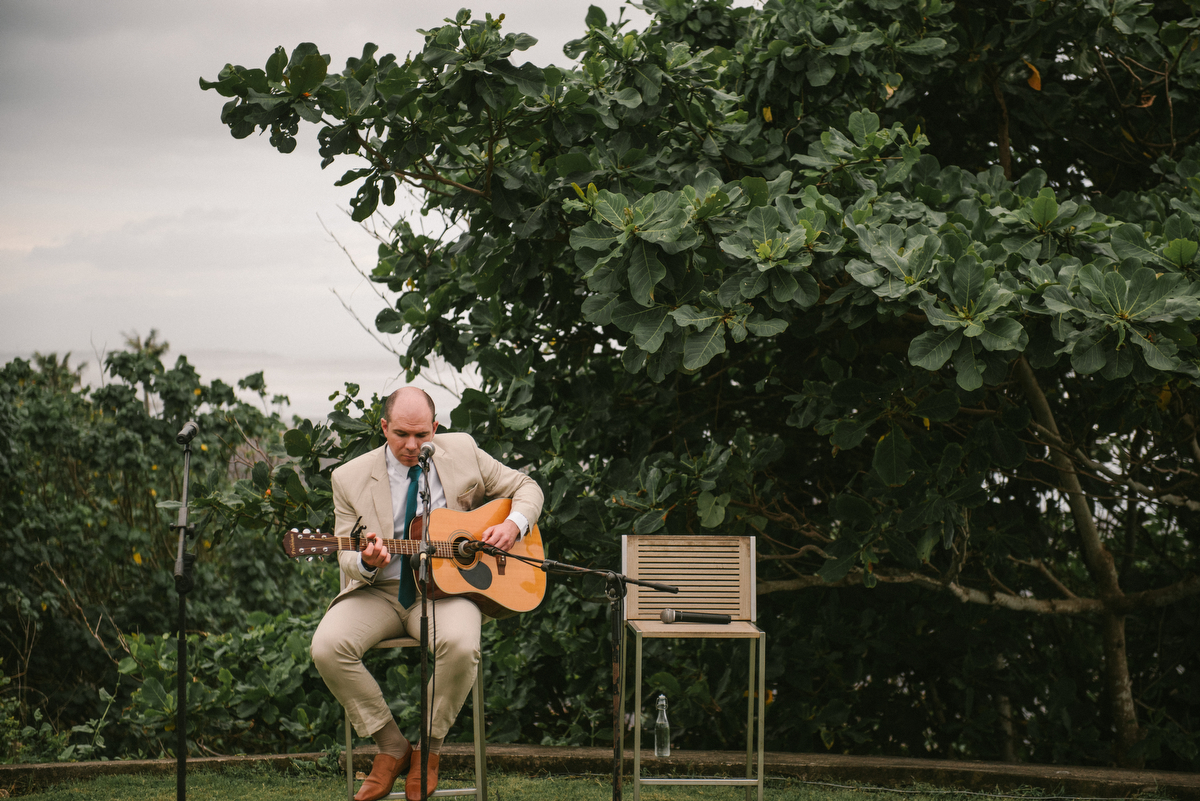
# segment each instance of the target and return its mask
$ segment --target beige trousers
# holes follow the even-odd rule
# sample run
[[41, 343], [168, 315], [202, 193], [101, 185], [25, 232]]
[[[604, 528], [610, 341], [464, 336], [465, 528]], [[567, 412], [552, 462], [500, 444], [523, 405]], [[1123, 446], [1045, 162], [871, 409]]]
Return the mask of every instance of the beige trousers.
[[[406, 611], [397, 599], [399, 580], [392, 580], [357, 589], [338, 598], [326, 612], [314, 634], [310, 651], [316, 667], [330, 690], [346, 710], [357, 734], [363, 737], [373, 735], [394, 718], [378, 684], [362, 663], [363, 654], [379, 641], [406, 635], [420, 639], [421, 597]], [[483, 615], [474, 603], [462, 597], [451, 597], [429, 602], [429, 636], [436, 667], [430, 682], [432, 738], [444, 738], [473, 686], [480, 657], [480, 634]]]

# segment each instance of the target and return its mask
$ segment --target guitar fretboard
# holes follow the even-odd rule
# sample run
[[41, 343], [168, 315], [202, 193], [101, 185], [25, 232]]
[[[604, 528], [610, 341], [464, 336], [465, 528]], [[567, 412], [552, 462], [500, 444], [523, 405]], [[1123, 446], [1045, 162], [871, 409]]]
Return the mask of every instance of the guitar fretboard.
[[[418, 555], [425, 544], [422, 540], [380, 539], [379, 542], [386, 548], [389, 553], [407, 555]], [[441, 558], [454, 558], [454, 544], [446, 541], [431, 541], [435, 548], [434, 556]], [[367, 540], [358, 537], [358, 547], [354, 548], [354, 540], [349, 537], [337, 537], [338, 550], [364, 550]]]
[[[325, 533], [297, 532], [293, 531], [288, 535], [293, 538], [288, 544], [289, 556], [318, 556], [331, 554], [338, 551], [363, 551], [368, 541], [364, 537], [352, 538], [348, 536], [335, 536]], [[389, 553], [413, 556], [419, 555], [423, 546], [423, 541], [382, 538], [378, 540]], [[432, 540], [435, 549], [434, 556], [440, 558], [455, 558], [455, 542]]]

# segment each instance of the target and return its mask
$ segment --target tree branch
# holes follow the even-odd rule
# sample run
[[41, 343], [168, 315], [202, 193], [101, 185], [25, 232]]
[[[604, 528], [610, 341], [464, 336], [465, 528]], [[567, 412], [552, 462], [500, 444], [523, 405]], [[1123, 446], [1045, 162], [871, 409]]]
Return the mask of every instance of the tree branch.
[[[1078, 535], [1081, 541], [1085, 561], [1100, 590], [1101, 597], [1109, 600], [1121, 597], [1113, 556], [1103, 545], [1087, 496], [1084, 492], [1069, 456], [1060, 447], [1049, 447], [1050, 458], [1060, 476]], [[1027, 360], [1023, 356], [1015, 361], [1015, 368], [1038, 424], [1034, 429], [1040, 433], [1049, 434], [1056, 444], [1061, 444], [1062, 440], [1048, 402]]]
[[[1083, 598], [1061, 599], [1041, 599], [1006, 593], [995, 593], [964, 586], [953, 582], [946, 584], [934, 578], [910, 571], [896, 572], [876, 570], [875, 575], [879, 583], [910, 584], [937, 592], [947, 591], [963, 602], [1040, 614], [1057, 614], [1074, 615], [1098, 613], [1104, 611], [1104, 603], [1097, 599]], [[775, 592], [822, 588], [836, 588], [862, 584], [864, 572], [861, 568], [855, 568], [845, 577], [837, 582], [829, 583], [814, 575], [782, 580], [760, 581], [757, 586], [759, 596]]]

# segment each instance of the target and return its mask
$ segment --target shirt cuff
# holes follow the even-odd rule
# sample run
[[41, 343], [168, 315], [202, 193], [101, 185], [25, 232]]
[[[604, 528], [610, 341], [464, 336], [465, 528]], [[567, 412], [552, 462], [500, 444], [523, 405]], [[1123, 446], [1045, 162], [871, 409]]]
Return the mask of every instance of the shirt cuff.
[[529, 532], [530, 526], [528, 519], [522, 514], [514, 510], [510, 512], [510, 513], [506, 519], [512, 521], [518, 526], [519, 532], [519, 539]]
[[360, 552], [359, 562], [360, 560], [360, 572], [367, 581], [373, 581], [378, 568], [368, 567], [363, 560]]

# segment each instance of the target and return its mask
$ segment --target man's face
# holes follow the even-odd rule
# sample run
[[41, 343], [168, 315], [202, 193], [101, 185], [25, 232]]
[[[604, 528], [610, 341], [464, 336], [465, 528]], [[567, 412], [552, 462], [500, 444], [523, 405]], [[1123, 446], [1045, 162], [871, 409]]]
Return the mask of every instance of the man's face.
[[417, 465], [421, 446], [432, 440], [437, 429], [438, 425], [432, 418], [428, 405], [422, 402], [418, 404], [399, 402], [393, 408], [390, 420], [386, 418], [381, 420], [382, 429], [393, 454], [401, 464], [410, 467]]

